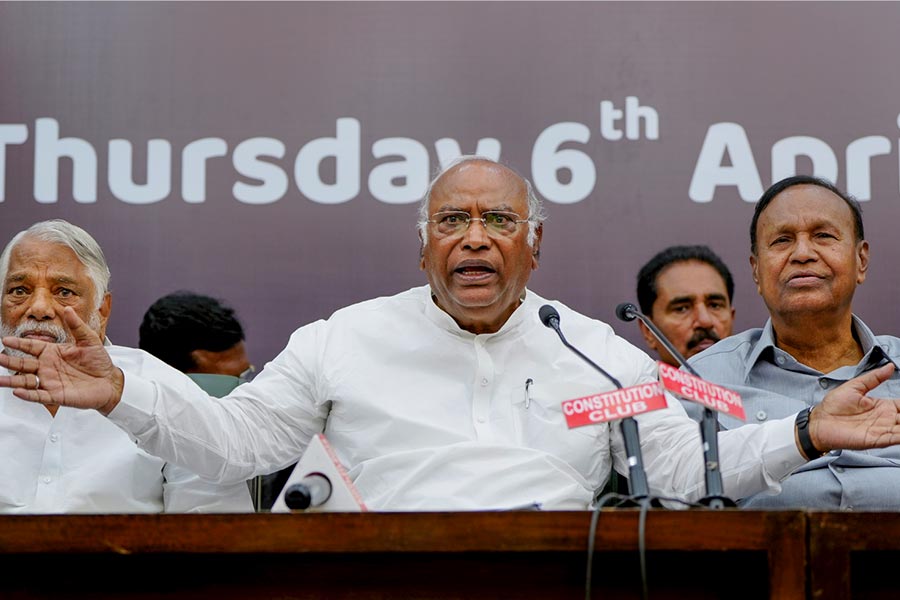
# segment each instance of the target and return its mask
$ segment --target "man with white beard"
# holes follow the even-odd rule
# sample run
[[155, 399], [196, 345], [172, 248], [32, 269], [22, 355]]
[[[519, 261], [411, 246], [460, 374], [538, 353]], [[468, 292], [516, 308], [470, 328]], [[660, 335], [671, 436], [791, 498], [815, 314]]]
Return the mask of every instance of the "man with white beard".
[[[5, 457], [0, 463], [0, 513], [219, 512], [252, 511], [248, 488], [242, 483], [227, 485], [212, 484], [191, 473], [144, 452], [121, 429], [96, 412], [22, 402], [6, 389], [0, 391], [0, 455]], [[3, 284], [0, 306], [0, 329], [2, 335], [60, 344], [73, 342], [62, 316], [63, 308], [70, 307], [104, 340], [112, 301], [108, 288], [110, 273], [101, 249], [89, 233], [63, 220], [43, 221], [16, 235], [0, 255], [0, 280]], [[177, 371], [140, 350], [110, 345], [107, 339], [106, 346], [114, 362], [125, 371], [161, 379], [171, 378]], [[16, 350], [0, 348], [5, 354], [22, 355]]]

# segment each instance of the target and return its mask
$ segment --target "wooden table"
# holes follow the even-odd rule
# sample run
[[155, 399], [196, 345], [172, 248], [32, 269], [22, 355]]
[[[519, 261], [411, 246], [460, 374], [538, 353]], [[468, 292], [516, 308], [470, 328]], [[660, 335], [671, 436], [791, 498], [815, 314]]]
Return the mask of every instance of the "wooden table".
[[900, 513], [830, 512], [811, 512], [807, 515], [809, 530], [809, 571], [810, 597], [817, 600], [856, 598], [873, 599], [877, 598], [894, 599], [900, 597]]
[[[586, 512], [483, 512], [475, 513], [368, 513], [217, 515], [0, 516], [1, 598], [156, 598], [165, 593], [174, 598], [404, 598], [543, 598], [584, 598], [585, 566], [590, 514]], [[806, 587], [806, 518], [803, 512], [700, 511], [651, 510], [647, 517], [648, 583], [651, 598], [804, 598]], [[638, 510], [612, 508], [601, 513], [596, 541], [594, 597], [640, 598], [638, 547]]]

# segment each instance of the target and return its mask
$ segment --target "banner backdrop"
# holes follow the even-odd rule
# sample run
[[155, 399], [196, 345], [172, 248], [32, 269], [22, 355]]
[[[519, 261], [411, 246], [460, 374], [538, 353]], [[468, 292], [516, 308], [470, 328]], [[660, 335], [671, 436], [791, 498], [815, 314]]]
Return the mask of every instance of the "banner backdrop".
[[531, 179], [548, 208], [541, 263], [529, 286], [613, 325], [622, 335], [640, 344], [636, 326], [614, 322], [614, 305], [635, 298], [635, 272], [655, 251], [674, 243], [707, 243], [725, 259], [736, 276], [737, 330], [762, 325], [766, 314], [748, 273], [748, 226], [756, 199], [772, 181], [795, 172], [814, 173], [834, 180], [861, 200], [873, 257], [868, 280], [856, 296], [855, 309], [878, 333], [900, 333], [900, 315], [891, 306], [898, 293], [896, 225], [900, 216], [900, 77], [898, 73], [900, 5], [893, 3], [507, 3], [8, 3], [0, 4], [0, 240], [43, 218], [66, 218], [95, 234], [110, 259], [114, 304], [109, 333], [114, 342], [135, 346], [141, 314], [158, 295], [186, 288], [223, 298], [237, 309], [246, 326], [251, 358], [260, 365], [280, 351], [293, 329], [353, 302], [423, 284], [415, 225], [418, 200], [434, 170], [462, 152], [497, 157]]

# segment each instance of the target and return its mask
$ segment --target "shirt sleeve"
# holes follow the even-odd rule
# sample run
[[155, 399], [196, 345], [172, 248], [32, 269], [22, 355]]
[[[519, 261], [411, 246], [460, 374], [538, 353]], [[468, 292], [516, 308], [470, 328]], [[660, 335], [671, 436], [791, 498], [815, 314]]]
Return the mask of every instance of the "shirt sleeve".
[[216, 484], [202, 479], [198, 476], [178, 466], [168, 463], [164, 468], [163, 496], [165, 512], [170, 513], [225, 513], [238, 512], [245, 513], [254, 512], [247, 482], [240, 482], [229, 484]]
[[283, 351], [251, 382], [238, 386], [230, 395], [219, 399], [205, 393], [188, 377], [149, 356], [141, 365], [120, 365], [125, 375], [125, 385], [121, 401], [108, 417], [129, 433], [144, 450], [213, 482], [224, 483], [241, 483], [255, 475], [274, 472], [296, 461], [313, 435], [323, 430], [329, 406], [320, 368], [324, 321], [319, 321], [296, 331]]
[[[688, 417], [678, 400], [667, 394], [668, 408], [637, 416], [642, 454], [650, 488], [655, 495], [695, 501], [705, 496], [705, 476], [699, 424]], [[720, 432], [718, 437], [720, 466], [725, 494], [733, 498], [741, 498], [767, 490], [776, 493], [780, 490], [780, 483], [794, 470], [806, 462], [796, 446], [794, 438], [794, 416], [760, 425], [749, 425], [738, 429]], [[620, 427], [611, 426], [614, 467], [627, 477], [628, 467]], [[656, 364], [645, 355], [643, 360], [635, 356], [636, 372], [631, 385], [656, 380]]]

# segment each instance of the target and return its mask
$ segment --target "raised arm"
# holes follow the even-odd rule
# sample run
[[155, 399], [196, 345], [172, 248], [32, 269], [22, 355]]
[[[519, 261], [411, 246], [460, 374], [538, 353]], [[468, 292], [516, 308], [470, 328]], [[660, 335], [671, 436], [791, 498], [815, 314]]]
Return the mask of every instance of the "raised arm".
[[112, 362], [98, 335], [83, 322], [71, 307], [65, 307], [63, 317], [75, 340], [75, 344], [55, 344], [32, 339], [9, 337], [3, 338], [4, 347], [31, 355], [25, 357], [0, 353], [0, 365], [12, 371], [14, 375], [0, 376], [0, 387], [12, 388], [14, 395], [24, 400], [45, 404], [97, 410], [107, 416], [121, 399], [125, 376]]

